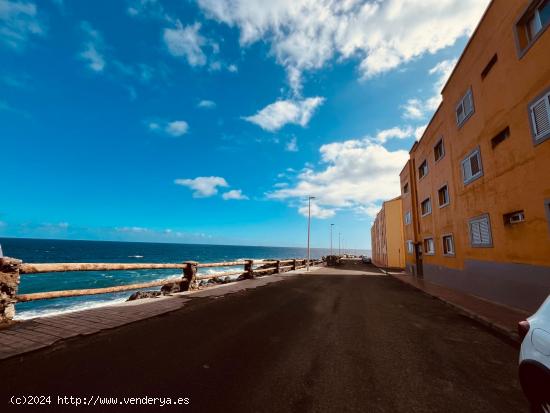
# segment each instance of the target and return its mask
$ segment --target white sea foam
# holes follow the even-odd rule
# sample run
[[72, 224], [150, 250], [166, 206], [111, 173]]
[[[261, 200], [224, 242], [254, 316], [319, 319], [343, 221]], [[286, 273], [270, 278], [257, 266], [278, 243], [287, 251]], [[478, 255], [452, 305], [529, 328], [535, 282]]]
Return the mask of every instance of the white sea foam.
[[132, 258], [142, 258], [145, 256], [141, 255], [130, 255], [127, 257]]
[[115, 298], [107, 300], [97, 301], [98, 300], [81, 302], [64, 308], [46, 308], [26, 310], [20, 311], [16, 313], [15, 320], [26, 320], [38, 317], [52, 316], [74, 312], [93, 308], [97, 308], [125, 302], [128, 297], [121, 298]]

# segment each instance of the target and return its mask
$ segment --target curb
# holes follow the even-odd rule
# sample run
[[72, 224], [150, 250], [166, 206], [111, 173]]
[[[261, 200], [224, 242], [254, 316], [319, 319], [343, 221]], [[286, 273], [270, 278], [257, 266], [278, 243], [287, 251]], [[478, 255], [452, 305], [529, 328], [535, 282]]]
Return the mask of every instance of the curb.
[[514, 331], [472, 311], [462, 306], [447, 300], [441, 297], [426, 291], [396, 277], [389, 273], [388, 275], [394, 279], [419, 291], [433, 298], [437, 299], [447, 305], [455, 309], [462, 314], [488, 328], [505, 340], [510, 341], [513, 345], [518, 347], [522, 344], [518, 334]]

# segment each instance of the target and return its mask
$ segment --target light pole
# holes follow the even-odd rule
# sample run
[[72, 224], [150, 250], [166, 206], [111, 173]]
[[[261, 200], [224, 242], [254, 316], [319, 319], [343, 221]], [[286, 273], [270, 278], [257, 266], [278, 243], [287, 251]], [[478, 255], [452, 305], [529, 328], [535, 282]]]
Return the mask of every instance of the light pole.
[[339, 251], [338, 255], [341, 256], [341, 234], [339, 231], [339, 238], [338, 251]]
[[332, 257], [333, 253], [333, 230], [334, 224], [330, 224], [330, 254]]
[[306, 270], [309, 271], [310, 265], [310, 237], [311, 217], [311, 200], [315, 199], [316, 198], [312, 196], [308, 196], [308, 228], [307, 249], [307, 261]]

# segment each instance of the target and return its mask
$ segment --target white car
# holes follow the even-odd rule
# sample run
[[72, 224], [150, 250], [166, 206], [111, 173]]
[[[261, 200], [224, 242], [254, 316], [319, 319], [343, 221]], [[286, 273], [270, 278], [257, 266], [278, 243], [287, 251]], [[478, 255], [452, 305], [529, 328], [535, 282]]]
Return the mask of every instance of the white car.
[[526, 320], [518, 323], [518, 332], [522, 341], [519, 362], [519, 377], [522, 388], [531, 405], [532, 412], [540, 413], [538, 412], [550, 413], [550, 295], [542, 305], [537, 312]]

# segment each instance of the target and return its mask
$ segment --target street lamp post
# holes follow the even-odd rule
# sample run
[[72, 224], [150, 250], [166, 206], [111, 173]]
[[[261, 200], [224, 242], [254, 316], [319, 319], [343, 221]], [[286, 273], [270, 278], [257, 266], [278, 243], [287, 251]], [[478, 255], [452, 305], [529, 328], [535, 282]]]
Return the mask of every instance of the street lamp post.
[[339, 231], [339, 238], [338, 251], [339, 251], [338, 255], [341, 256], [341, 234]]
[[307, 249], [307, 261], [306, 270], [309, 271], [310, 265], [310, 238], [311, 218], [311, 200], [315, 199], [315, 197], [309, 195], [308, 200], [308, 228]]
[[330, 224], [330, 254], [332, 257], [333, 253], [333, 230], [334, 224]]

